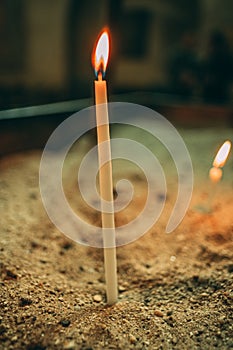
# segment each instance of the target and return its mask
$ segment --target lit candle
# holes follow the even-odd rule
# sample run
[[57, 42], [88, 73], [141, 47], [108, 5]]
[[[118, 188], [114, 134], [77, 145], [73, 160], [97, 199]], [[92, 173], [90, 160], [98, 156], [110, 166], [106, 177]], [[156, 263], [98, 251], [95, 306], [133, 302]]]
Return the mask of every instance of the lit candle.
[[[109, 124], [107, 98], [107, 88], [106, 81], [102, 79], [105, 73], [109, 54], [109, 35], [108, 30], [104, 29], [98, 38], [96, 46], [93, 52], [93, 64], [98, 80], [94, 81], [95, 91], [96, 115], [98, 150], [99, 164], [102, 164], [104, 159], [111, 159], [107, 162], [99, 169], [99, 184], [101, 200], [101, 211], [103, 234], [104, 251], [105, 273], [106, 283], [107, 303], [110, 305], [116, 303], [118, 295], [117, 289], [117, 278], [115, 238], [114, 208], [113, 199], [112, 169]], [[104, 201], [108, 201], [108, 213], [105, 209]], [[99, 147], [104, 141], [105, 143], [104, 148]]]
[[[213, 162], [213, 166], [210, 170], [209, 173], [209, 177], [211, 181], [212, 185], [212, 187], [210, 190], [210, 194], [208, 198], [207, 208], [207, 212], [211, 212], [212, 210], [212, 204], [216, 191], [216, 187], [215, 185], [221, 180], [222, 176], [222, 169], [221, 169], [224, 165], [227, 159], [230, 152], [231, 146], [231, 142], [229, 141], [225, 141], [223, 145], [220, 148]], [[214, 189], [213, 187], [214, 184]]]
[[210, 169], [209, 174], [210, 180], [214, 183], [215, 183], [219, 182], [222, 176], [222, 169], [221, 169], [224, 165], [227, 159], [230, 152], [231, 146], [231, 142], [226, 140], [219, 150], [215, 158], [213, 163], [213, 167]]

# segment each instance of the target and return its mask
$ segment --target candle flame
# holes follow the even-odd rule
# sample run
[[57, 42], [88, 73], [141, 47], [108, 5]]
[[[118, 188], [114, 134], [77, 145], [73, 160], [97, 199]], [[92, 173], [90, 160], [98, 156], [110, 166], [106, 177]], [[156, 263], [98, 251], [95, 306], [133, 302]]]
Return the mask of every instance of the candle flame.
[[213, 166], [217, 168], [222, 167], [223, 167], [228, 157], [231, 147], [231, 142], [229, 141], [225, 141], [223, 145], [220, 148], [214, 160], [213, 165]]
[[95, 73], [98, 78], [99, 75], [104, 76], [105, 74], [109, 56], [109, 48], [110, 44], [109, 35], [109, 31], [105, 28], [104, 28], [99, 35], [95, 45], [94, 48], [92, 56], [92, 63], [95, 70]]

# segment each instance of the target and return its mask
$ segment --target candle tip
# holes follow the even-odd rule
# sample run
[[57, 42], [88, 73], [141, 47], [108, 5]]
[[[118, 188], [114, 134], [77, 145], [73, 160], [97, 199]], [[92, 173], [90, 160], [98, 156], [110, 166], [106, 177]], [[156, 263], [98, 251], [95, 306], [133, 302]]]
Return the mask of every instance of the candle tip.
[[103, 75], [101, 71], [100, 70], [97, 74], [98, 78], [98, 81], [102, 81]]

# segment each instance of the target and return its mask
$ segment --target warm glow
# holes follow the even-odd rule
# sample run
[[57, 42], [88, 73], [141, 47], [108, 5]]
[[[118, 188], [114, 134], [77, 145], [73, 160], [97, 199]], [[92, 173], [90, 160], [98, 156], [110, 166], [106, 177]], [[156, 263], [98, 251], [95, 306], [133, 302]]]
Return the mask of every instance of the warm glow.
[[212, 167], [209, 172], [209, 176], [212, 182], [215, 183], [219, 182], [221, 180], [222, 176], [222, 171], [221, 169], [216, 167]]
[[213, 166], [217, 168], [219, 167], [223, 167], [226, 161], [230, 151], [231, 147], [231, 143], [230, 141], [226, 141], [221, 147], [218, 152], [214, 160], [213, 165]]
[[104, 75], [106, 70], [107, 65], [109, 56], [109, 33], [107, 29], [103, 29], [98, 38], [92, 54], [92, 63], [97, 77], [99, 74]]

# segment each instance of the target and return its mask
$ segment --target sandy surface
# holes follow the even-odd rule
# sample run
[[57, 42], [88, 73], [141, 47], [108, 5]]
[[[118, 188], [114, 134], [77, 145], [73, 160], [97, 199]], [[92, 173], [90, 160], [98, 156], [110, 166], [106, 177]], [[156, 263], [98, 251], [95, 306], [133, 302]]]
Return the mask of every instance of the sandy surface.
[[[2, 159], [0, 165], [0, 189], [1, 281], [0, 348], [36, 350], [51, 349], [194, 349], [233, 349], [233, 327], [232, 316], [233, 284], [232, 280], [233, 266], [233, 224], [232, 220], [233, 206], [232, 196], [233, 190], [232, 174], [233, 170], [232, 154], [224, 170], [224, 177], [213, 198], [211, 213], [197, 212], [196, 206], [205, 205], [208, 199], [210, 188], [207, 176], [211, 161], [218, 146], [227, 138], [233, 139], [231, 130], [205, 130], [181, 130], [193, 161], [195, 183], [192, 201], [189, 210], [179, 227], [170, 235], [163, 233], [175, 199], [175, 189], [172, 175], [174, 169], [167, 172], [168, 188], [168, 196], [164, 211], [160, 219], [150, 231], [137, 241], [117, 249], [119, 300], [115, 306], [106, 306], [105, 287], [102, 249], [83, 246], [72, 241], [58, 231], [48, 218], [41, 201], [38, 183], [38, 170], [41, 152], [36, 151], [8, 156]], [[64, 185], [71, 203], [88, 221], [98, 225], [101, 218], [83, 205], [73, 189], [75, 178], [74, 172], [77, 156], [74, 149], [67, 163], [64, 175]], [[127, 214], [120, 213], [115, 217], [118, 226], [143, 204], [145, 196], [143, 178], [135, 171], [128, 175], [138, 190], [136, 198]], [[86, 149], [88, 141], [83, 141], [79, 149], [81, 153]], [[164, 162], [165, 170], [169, 170], [167, 159], [162, 157]]]

